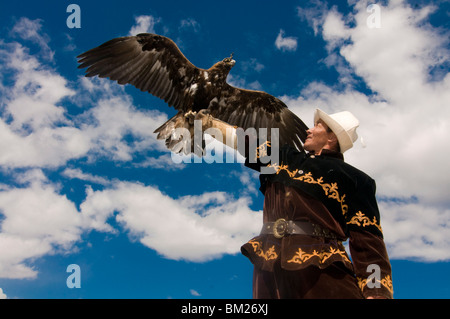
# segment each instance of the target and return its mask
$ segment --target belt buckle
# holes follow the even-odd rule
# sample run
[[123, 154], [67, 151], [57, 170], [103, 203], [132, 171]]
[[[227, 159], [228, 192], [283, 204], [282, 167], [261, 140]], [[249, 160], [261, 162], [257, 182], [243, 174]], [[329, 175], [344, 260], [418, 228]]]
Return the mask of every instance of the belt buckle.
[[287, 229], [287, 225], [288, 225], [286, 220], [282, 218], [280, 218], [274, 222], [273, 229], [273, 234], [275, 238], [283, 238], [286, 233]]

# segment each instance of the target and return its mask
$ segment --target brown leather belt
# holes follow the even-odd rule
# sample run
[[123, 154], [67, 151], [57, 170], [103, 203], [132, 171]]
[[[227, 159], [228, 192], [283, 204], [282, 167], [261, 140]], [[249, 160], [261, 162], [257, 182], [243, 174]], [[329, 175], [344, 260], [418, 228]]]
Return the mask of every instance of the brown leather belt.
[[318, 225], [309, 222], [299, 221], [287, 221], [281, 218], [274, 222], [264, 223], [263, 227], [260, 234], [263, 235], [267, 234], [271, 234], [277, 238], [281, 238], [287, 235], [305, 235], [335, 239], [337, 238], [336, 235], [329, 230]]

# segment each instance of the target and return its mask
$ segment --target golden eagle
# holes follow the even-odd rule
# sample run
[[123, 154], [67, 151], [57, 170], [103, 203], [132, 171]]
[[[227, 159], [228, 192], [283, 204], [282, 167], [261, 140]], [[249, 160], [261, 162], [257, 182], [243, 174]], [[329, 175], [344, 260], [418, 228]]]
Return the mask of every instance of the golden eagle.
[[141, 90], [146, 91], [157, 97], [162, 99], [170, 106], [174, 107], [179, 112], [155, 131], [158, 135], [158, 139], [165, 139], [169, 148], [175, 144], [171, 140], [173, 131], [178, 127], [185, 127], [189, 126], [187, 114], [206, 110], [212, 117], [243, 129], [252, 128], [279, 128], [279, 145], [289, 144], [300, 150], [306, 137], [307, 126], [279, 99], [265, 92], [236, 88], [227, 84], [226, 79], [235, 62], [232, 57], [226, 58], [207, 69], [202, 69], [195, 66], [186, 58], [172, 40], [163, 36], [145, 33], [134, 36], [120, 37], [111, 40], [78, 56], [79, 68], [87, 68], [86, 77], [98, 76], [116, 81], [120, 84], [130, 84]]

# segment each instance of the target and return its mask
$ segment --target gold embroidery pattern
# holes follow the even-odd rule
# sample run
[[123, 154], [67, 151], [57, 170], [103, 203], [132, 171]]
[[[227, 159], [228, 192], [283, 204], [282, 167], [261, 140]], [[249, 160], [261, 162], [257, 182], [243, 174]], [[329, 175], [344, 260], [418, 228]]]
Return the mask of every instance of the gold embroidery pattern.
[[349, 224], [355, 224], [355, 225], [364, 227], [369, 226], [374, 226], [378, 228], [380, 232], [382, 232], [382, 228], [381, 227], [377, 221], [376, 217], [374, 216], [372, 221], [360, 211], [354, 216], [353, 216], [349, 222], [346, 223]]
[[291, 263], [296, 263], [300, 264], [305, 262], [314, 257], [318, 257], [320, 263], [324, 263], [326, 260], [335, 255], [340, 255], [345, 261], [350, 262], [345, 252], [339, 249], [336, 249], [332, 247], [331, 246], [329, 252], [325, 251], [320, 253], [315, 250], [310, 254], [305, 252], [304, 252], [300, 247], [297, 252], [292, 259], [291, 259], [286, 262]]
[[267, 148], [271, 146], [270, 141], [266, 141], [256, 148], [256, 153], [255, 160], [262, 157], [268, 156]]
[[265, 252], [264, 251], [261, 247], [261, 243], [257, 241], [253, 240], [250, 240], [249, 242], [252, 246], [256, 255], [265, 259], [266, 261], [276, 259], [278, 256], [276, 252], [275, 251], [275, 247], [274, 245]]
[[[393, 284], [390, 275], [386, 275], [384, 279], [378, 280], [376, 281], [378, 282], [382, 285], [392, 294], [393, 294]], [[357, 277], [358, 283], [359, 288], [362, 290], [367, 284], [367, 279], [365, 278]]]
[[311, 172], [304, 174], [305, 175], [295, 176], [299, 173], [298, 169], [291, 171], [288, 169], [288, 165], [280, 165], [274, 164], [269, 166], [273, 167], [276, 171], [276, 174], [283, 170], [287, 172], [290, 177], [295, 180], [302, 181], [309, 184], [316, 184], [321, 186], [328, 198], [334, 199], [340, 203], [342, 212], [345, 218], [348, 211], [348, 205], [344, 203], [346, 195], [344, 194], [341, 196], [339, 195], [337, 183], [324, 183], [323, 177], [317, 178], [319, 179], [314, 179]]

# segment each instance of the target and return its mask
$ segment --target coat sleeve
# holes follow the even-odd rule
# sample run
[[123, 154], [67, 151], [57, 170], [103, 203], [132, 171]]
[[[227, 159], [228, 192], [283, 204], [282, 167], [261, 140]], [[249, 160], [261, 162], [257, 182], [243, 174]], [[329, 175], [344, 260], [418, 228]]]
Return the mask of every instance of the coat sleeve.
[[365, 297], [370, 297], [393, 298], [393, 291], [391, 267], [384, 240], [380, 220], [380, 216], [375, 195], [375, 183], [370, 177], [366, 177], [364, 182], [358, 187], [357, 196], [354, 200], [354, 204], [346, 220], [349, 236], [349, 246], [353, 264], [358, 283]]
[[360, 287], [363, 293], [364, 297], [372, 297], [393, 298], [393, 291], [391, 267], [383, 239], [376, 235], [364, 231], [362, 232], [350, 232], [349, 246], [355, 273]]

